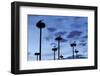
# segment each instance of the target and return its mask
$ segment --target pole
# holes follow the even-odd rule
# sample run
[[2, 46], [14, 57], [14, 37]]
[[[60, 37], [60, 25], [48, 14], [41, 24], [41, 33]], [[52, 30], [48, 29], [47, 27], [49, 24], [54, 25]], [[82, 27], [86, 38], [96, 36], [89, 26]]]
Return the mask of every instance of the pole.
[[38, 54], [37, 56], [37, 62], [38, 60]]
[[72, 51], [73, 49], [73, 60], [74, 58], [74, 45]]
[[54, 61], [55, 59], [55, 50], [54, 52]]
[[40, 49], [39, 48], [40, 52], [39, 60], [41, 60], [41, 46], [42, 34], [42, 28], [40, 28], [40, 45], [39, 47]]
[[77, 52], [76, 54], [76, 59], [77, 57]]
[[60, 55], [60, 40], [58, 40], [58, 60], [60, 60], [60, 57], [59, 59]]

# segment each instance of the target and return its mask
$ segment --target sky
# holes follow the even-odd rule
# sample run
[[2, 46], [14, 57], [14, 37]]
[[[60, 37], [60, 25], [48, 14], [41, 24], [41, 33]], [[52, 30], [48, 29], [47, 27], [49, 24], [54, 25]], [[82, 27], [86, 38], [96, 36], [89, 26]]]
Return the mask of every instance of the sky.
[[[81, 55], [85, 57], [88, 57], [88, 42], [87, 44], [88, 36], [88, 17], [74, 16], [58, 16], [42, 15], [28, 15], [28, 37], [27, 35], [28, 39], [27, 41], [28, 41], [27, 57], [28, 61], [32, 61], [36, 60], [36, 55], [35, 57], [34, 53], [39, 52], [39, 39], [40, 35], [39, 31], [40, 31], [38, 27], [36, 27], [37, 22], [40, 20], [42, 20], [43, 23], [45, 23], [45, 28], [42, 29], [42, 50], [41, 48], [42, 54], [42, 60], [53, 60], [54, 56], [54, 52], [52, 50], [53, 47], [56, 46], [57, 46], [57, 40], [56, 42], [55, 38], [60, 35], [62, 38], [61, 45], [60, 43], [61, 56], [62, 54], [64, 58], [66, 58], [72, 56], [72, 47], [70, 46], [71, 42], [72, 44], [75, 40], [77, 45], [75, 48], [76, 49], [79, 51], [78, 54], [79, 55]], [[56, 59], [57, 57], [57, 51], [56, 53]]]

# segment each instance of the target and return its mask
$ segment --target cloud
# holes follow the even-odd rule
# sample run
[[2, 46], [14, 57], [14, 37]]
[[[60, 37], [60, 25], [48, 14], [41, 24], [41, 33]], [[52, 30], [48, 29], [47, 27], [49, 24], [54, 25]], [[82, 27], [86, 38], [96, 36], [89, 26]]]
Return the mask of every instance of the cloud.
[[58, 18], [55, 19], [58, 21], [62, 21], [69, 20], [73, 17], [68, 16], [64, 17], [66, 16], [61, 16]]
[[81, 37], [85, 39], [89, 37], [86, 35], [85, 36]]
[[61, 42], [67, 42], [69, 40], [65, 39], [62, 39]]
[[[75, 56], [75, 59], [86, 59], [87, 57], [82, 54], [78, 54], [76, 58], [76, 54]], [[69, 57], [65, 58], [66, 59], [73, 59], [73, 56], [67, 56]]]
[[83, 53], [87, 53], [87, 50], [84, 50]]
[[70, 25], [70, 26], [74, 28], [81, 28], [86, 27], [87, 23], [88, 22], [75, 22]]
[[30, 55], [32, 53], [29, 52], [26, 54]]
[[87, 21], [87, 17], [74, 17], [74, 21], [83, 21], [83, 22]]
[[67, 37], [67, 38], [71, 38], [78, 37], [83, 33], [80, 31], [75, 30], [77, 31], [71, 31]]
[[56, 46], [58, 44], [54, 43], [50, 43], [50, 45], [52, 45]]
[[27, 52], [27, 56], [28, 55], [30, 56], [34, 54], [31, 52]]
[[79, 43], [79, 45], [84, 46], [86, 46], [87, 43]]
[[56, 20], [61, 21], [65, 20], [62, 18], [57, 18]]
[[46, 38], [45, 36], [45, 40], [49, 41], [50, 40], [53, 38], [51, 36], [47, 36]]
[[46, 29], [50, 32], [55, 32], [57, 29], [53, 27], [50, 27]]
[[78, 20], [83, 19], [83, 17], [74, 17], [74, 20]]
[[83, 39], [81, 40], [80, 41], [80, 42], [84, 42], [87, 41]]
[[62, 31], [55, 33], [55, 36], [61, 36], [66, 34], [68, 32]]
[[81, 28], [82, 26], [81, 25], [76, 23], [72, 23], [71, 26], [71, 27], [76, 28]]
[[88, 17], [74, 17], [73, 19], [73, 23], [70, 25], [74, 28], [79, 28], [86, 27], [87, 23], [88, 25], [87, 18]]
[[88, 22], [83, 23], [86, 25], [88, 25]]

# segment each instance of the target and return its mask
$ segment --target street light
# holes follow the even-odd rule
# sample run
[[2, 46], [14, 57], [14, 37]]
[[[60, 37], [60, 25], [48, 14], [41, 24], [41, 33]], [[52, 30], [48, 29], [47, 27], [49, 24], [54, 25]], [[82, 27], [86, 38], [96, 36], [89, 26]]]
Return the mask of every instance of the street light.
[[40, 38], [39, 49], [40, 53], [39, 60], [41, 60], [41, 46], [42, 34], [42, 28], [45, 28], [45, 23], [41, 22], [43, 21], [42, 20], [38, 21], [36, 25], [40, 30]]
[[75, 48], [76, 58], [78, 57], [78, 52], [80, 52], [76, 49]]
[[75, 41], [69, 45], [72, 47], [72, 54], [74, 60], [74, 47], [76, 46], [76, 42]]
[[39, 57], [40, 53], [35, 53], [33, 54], [37, 56], [37, 61], [38, 59], [38, 55]]
[[55, 57], [57, 49], [55, 45], [52, 49], [52, 50], [54, 53], [54, 61], [56, 58]]
[[60, 58], [63, 59], [63, 55], [61, 55]]
[[55, 40], [58, 41], [58, 60], [60, 60], [60, 42], [62, 39], [61, 35], [60, 37], [59, 35], [58, 38], [57, 36]]

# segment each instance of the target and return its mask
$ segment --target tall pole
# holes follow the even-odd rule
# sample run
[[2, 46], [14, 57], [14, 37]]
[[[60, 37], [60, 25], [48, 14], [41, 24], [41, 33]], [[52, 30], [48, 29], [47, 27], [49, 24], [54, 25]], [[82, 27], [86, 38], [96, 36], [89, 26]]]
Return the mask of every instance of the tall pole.
[[40, 55], [39, 56], [39, 60], [41, 60], [41, 47], [42, 43], [41, 45], [42, 37], [42, 28], [45, 28], [45, 23], [41, 22], [43, 21], [41, 20], [39, 21], [38, 21], [36, 25], [40, 30], [40, 40], [39, 49]]
[[52, 47], [52, 51], [54, 52], [54, 60], [56, 60], [56, 57], [55, 57], [57, 49], [55, 45], [53, 49]]
[[74, 46], [72, 47], [73, 49], [72, 48], [73, 51], [73, 60], [74, 58]]
[[57, 51], [54, 51], [54, 61], [55, 59], [55, 52]]
[[77, 52], [76, 54], [76, 59], [77, 57]]
[[60, 42], [62, 39], [61, 35], [60, 37], [59, 35], [58, 38], [57, 36], [55, 40], [58, 41], [58, 60], [60, 60]]
[[74, 60], [74, 48], [76, 45], [75, 40], [73, 44], [72, 42], [70, 45], [72, 48], [72, 56]]
[[38, 60], [38, 54], [37, 56], [37, 62]]
[[42, 28], [40, 28], [40, 50], [39, 48], [40, 53], [39, 60], [41, 60], [41, 47], [42, 35]]
[[35, 52], [37, 53], [34, 54], [36, 57], [37, 62], [39, 60], [38, 57], [39, 55], [40, 57], [40, 53]]
[[63, 59], [63, 55], [61, 55], [60, 58]]
[[78, 55], [77, 54], [79, 51], [75, 49], [76, 57], [77, 59]]
[[58, 60], [60, 60], [60, 40], [58, 40]]

